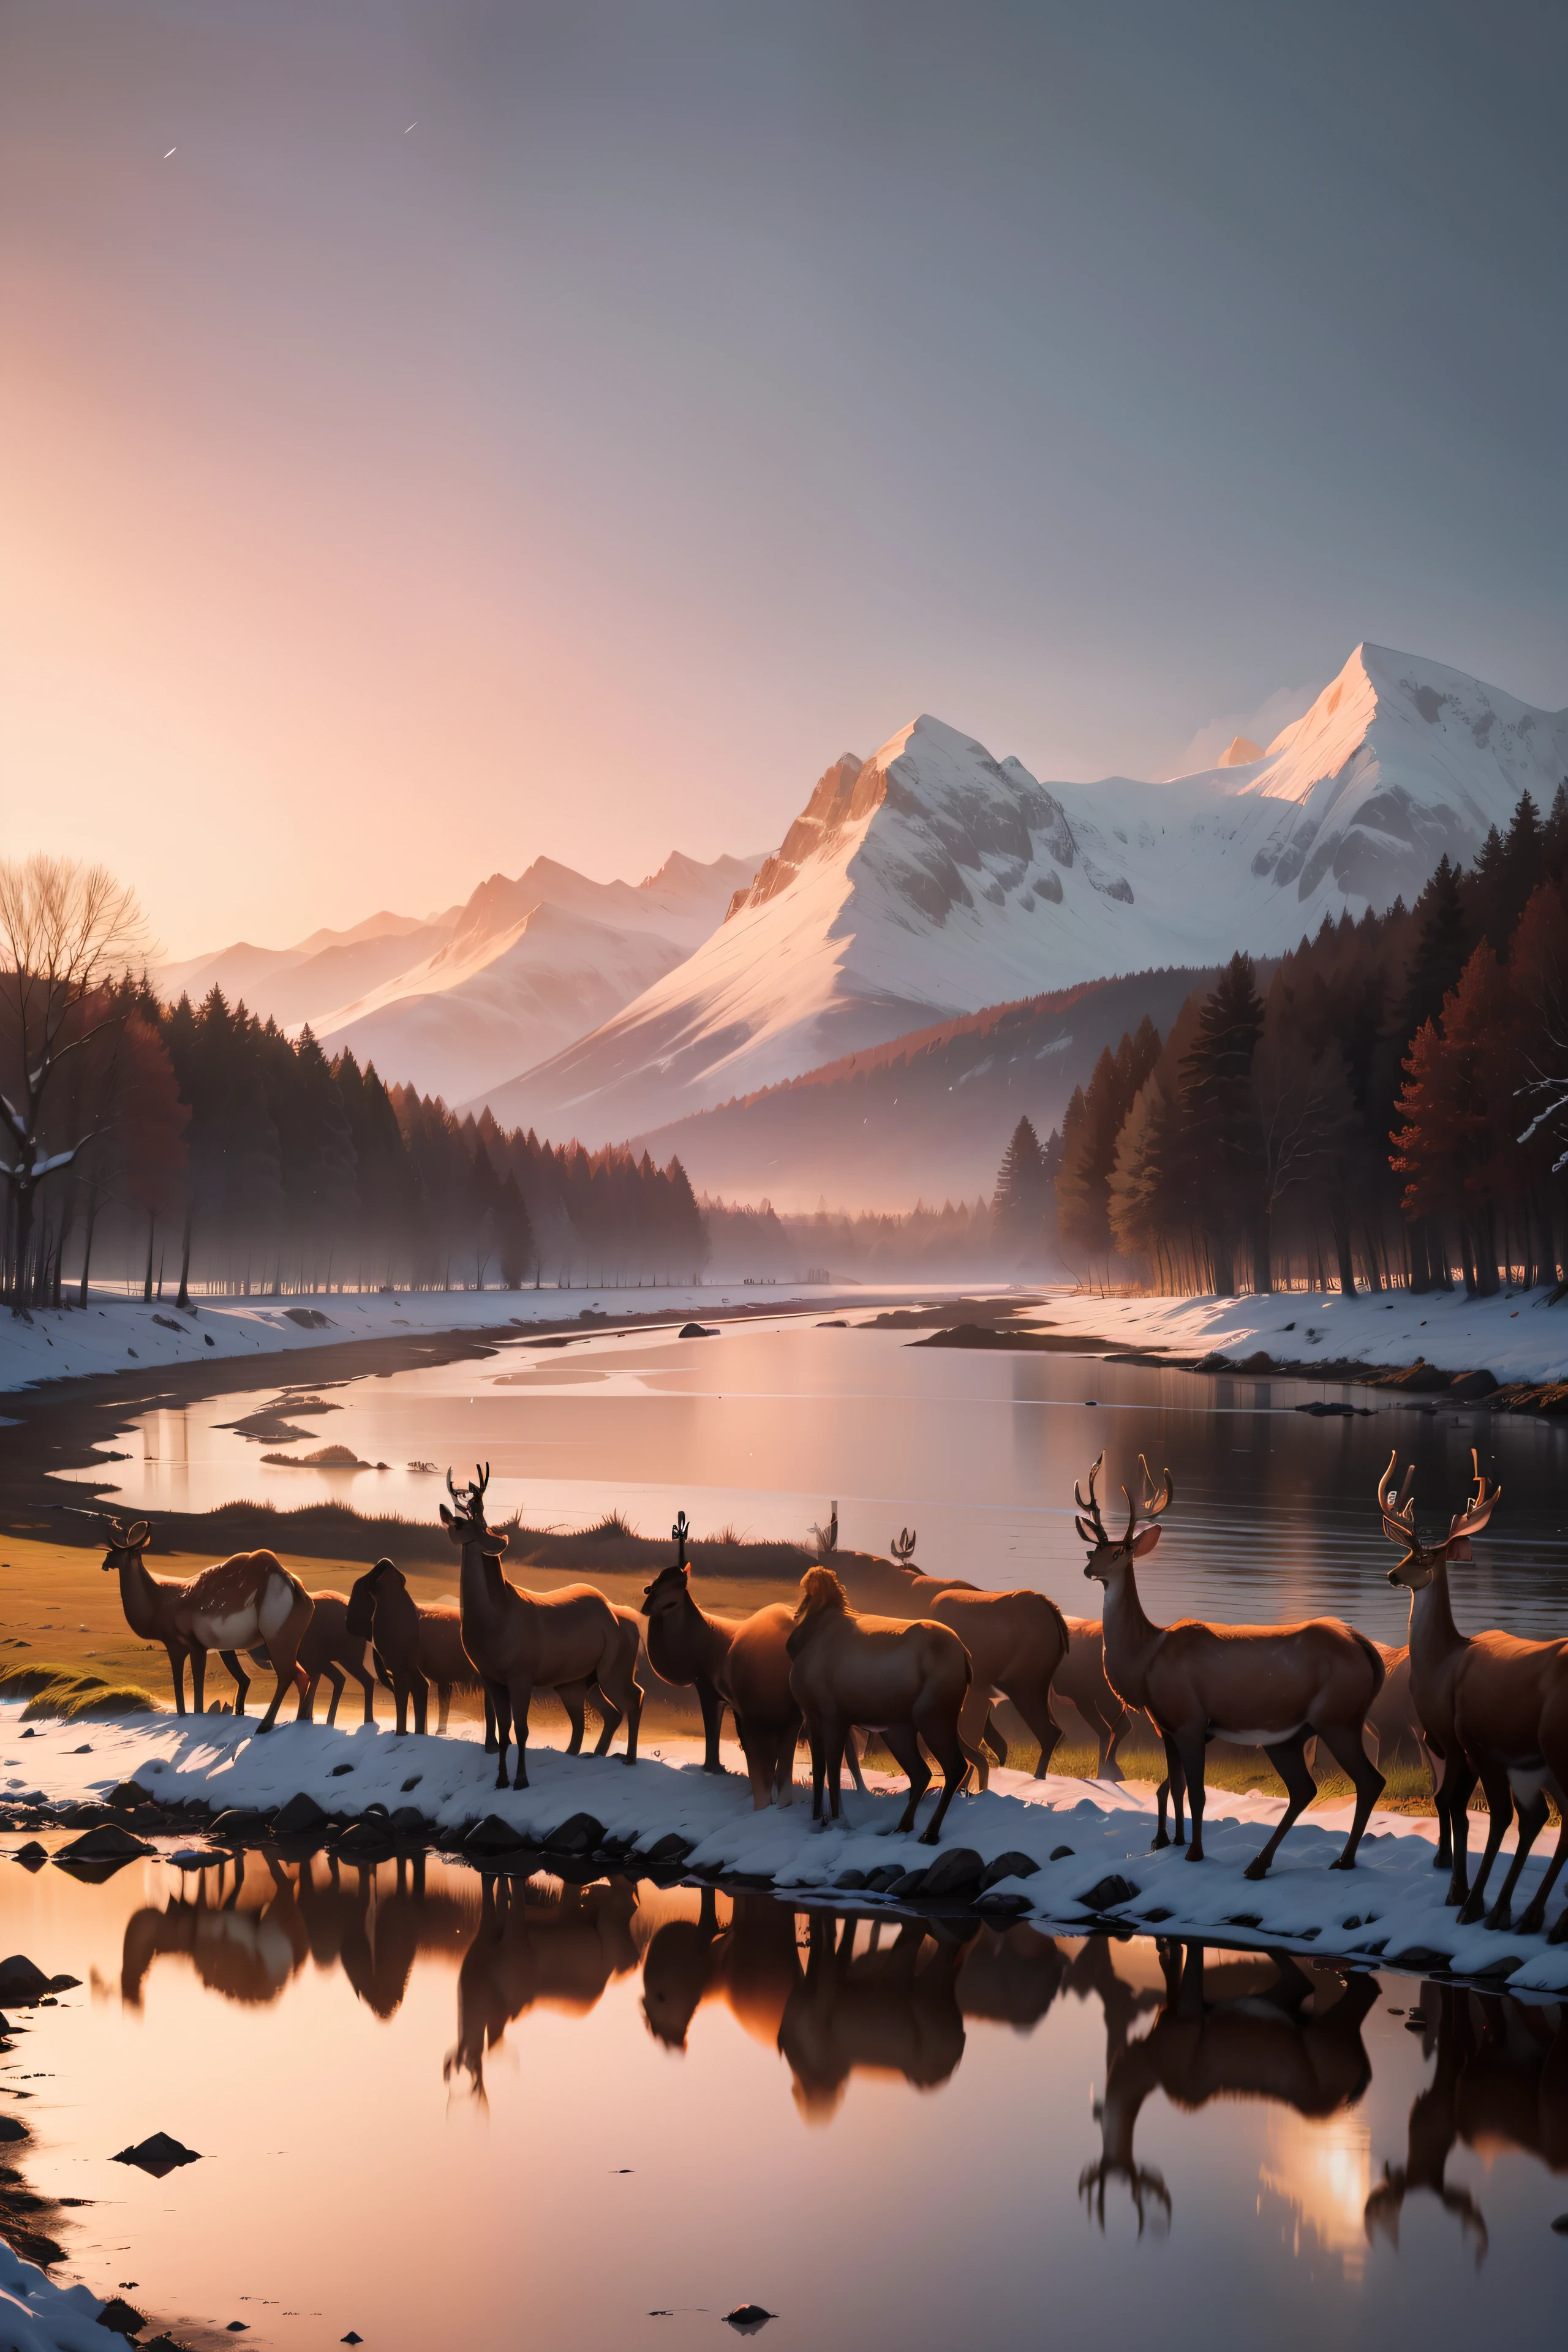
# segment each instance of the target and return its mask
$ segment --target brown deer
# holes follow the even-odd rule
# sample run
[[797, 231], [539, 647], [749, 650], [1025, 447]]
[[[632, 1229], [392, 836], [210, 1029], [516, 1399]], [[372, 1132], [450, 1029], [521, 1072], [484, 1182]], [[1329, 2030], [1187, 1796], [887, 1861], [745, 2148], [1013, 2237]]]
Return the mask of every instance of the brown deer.
[[1105, 1673], [1102, 1621], [1066, 1616], [1069, 1648], [1057, 1669], [1052, 1686], [1052, 1701], [1070, 1703], [1080, 1717], [1099, 1749], [1094, 1778], [1118, 1784], [1125, 1779], [1119, 1762], [1119, 1749], [1131, 1729], [1136, 1717], [1112, 1688]]
[[[1511, 1896], [1532, 1844], [1548, 1819], [1548, 1797], [1557, 1803], [1563, 1826], [1545, 1876], [1518, 1924], [1521, 1933], [1540, 1933], [1547, 1904], [1568, 1853], [1568, 1641], [1527, 1642], [1494, 1630], [1466, 1637], [1455, 1626], [1447, 1592], [1447, 1564], [1470, 1559], [1469, 1540], [1487, 1525], [1500, 1498], [1500, 1489], [1489, 1489], [1472, 1448], [1473, 1496], [1441, 1543], [1423, 1546], [1415, 1532], [1414, 1465], [1396, 1494], [1391, 1484], [1397, 1454], [1392, 1454], [1378, 1493], [1384, 1532], [1405, 1549], [1388, 1579], [1411, 1592], [1412, 1686], [1430, 1745], [1447, 1758], [1439, 1801], [1452, 1843], [1453, 1871], [1447, 1900], [1460, 1903], [1459, 1922], [1468, 1925], [1482, 1916], [1488, 1878], [1517, 1802], [1519, 1832], [1515, 1855], [1486, 1924], [1495, 1930], [1510, 1927]], [[1490, 1813], [1487, 1843], [1472, 1890], [1466, 1887], [1469, 1795], [1479, 1778]], [[1567, 1910], [1553, 1927], [1551, 1941], [1568, 1940]]]
[[644, 1591], [648, 1659], [655, 1671], [668, 1684], [695, 1686], [701, 1714], [705, 1745], [703, 1770], [721, 1773], [720, 1741], [724, 1702], [716, 1680], [735, 1633], [733, 1626], [707, 1615], [690, 1596], [687, 1546], [690, 1528], [682, 1510], [671, 1531], [678, 1549], [676, 1560], [658, 1572]]
[[834, 1820], [840, 1816], [840, 1779], [846, 1738], [854, 1724], [878, 1730], [910, 1779], [910, 1791], [897, 1833], [910, 1832], [931, 1775], [920, 1748], [922, 1739], [944, 1773], [944, 1789], [921, 1843], [935, 1844], [949, 1806], [973, 1758], [963, 1744], [959, 1727], [973, 1680], [969, 1656], [961, 1639], [944, 1624], [858, 1616], [849, 1610], [844, 1586], [833, 1571], [820, 1565], [806, 1571], [785, 1649], [791, 1660], [790, 1686], [805, 1719], [812, 1752], [814, 1822], [822, 1820], [825, 1778]]
[[[950, 2079], [963, 2055], [967, 2037], [954, 1987], [965, 1948], [964, 1940], [939, 1933], [928, 1952], [932, 1932], [921, 1922], [904, 1922], [888, 1947], [855, 1953], [858, 1919], [816, 1909], [808, 1916], [808, 1964], [804, 1979], [790, 1994], [778, 2031], [778, 2046], [791, 2067], [795, 2102], [807, 2123], [826, 2123], [836, 2111], [856, 2070], [900, 2074], [918, 2088], [934, 2088]], [[872, 1921], [874, 1940], [880, 1923]]]
[[1160, 1947], [1167, 2000], [1149, 2034], [1124, 2046], [1109, 2065], [1104, 2100], [1096, 2105], [1102, 2134], [1102, 2156], [1080, 2175], [1080, 2190], [1103, 2226], [1106, 2186], [1118, 2178], [1129, 2185], [1142, 2232], [1145, 2197], [1152, 2195], [1169, 2218], [1172, 2199], [1160, 2173], [1135, 2164], [1134, 2128], [1142, 2104], [1156, 2088], [1179, 2107], [1196, 2112], [1214, 2098], [1256, 2098], [1286, 2104], [1306, 2116], [1322, 2118], [1357, 2103], [1373, 2074], [1362, 2033], [1363, 2021], [1379, 1996], [1377, 1979], [1367, 1973], [1352, 1974], [1340, 1996], [1321, 2011], [1314, 1983], [1287, 1953], [1269, 1953], [1275, 1980], [1216, 2002], [1205, 1998], [1205, 1946], [1167, 1941]]
[[602, 1730], [595, 1753], [604, 1755], [625, 1716], [628, 1728], [627, 1764], [634, 1763], [643, 1693], [636, 1679], [637, 1646], [628, 1641], [626, 1625], [600, 1591], [588, 1585], [572, 1585], [543, 1596], [523, 1592], [503, 1576], [498, 1563], [509, 1538], [486, 1526], [483, 1499], [490, 1473], [487, 1465], [459, 1496], [447, 1469], [447, 1481], [454, 1509], [439, 1507], [448, 1538], [461, 1550], [460, 1617], [463, 1643], [494, 1706], [498, 1755], [498, 1789], [507, 1787], [507, 1750], [515, 1719], [518, 1756], [513, 1788], [527, 1788], [526, 1751], [530, 1706], [535, 1688], [554, 1689], [575, 1717], [579, 1745], [582, 1705], [592, 1695], [602, 1717]]
[[[390, 1559], [384, 1558], [353, 1582], [348, 1604], [348, 1631], [371, 1642], [395, 1700], [397, 1735], [405, 1736], [411, 1700], [416, 1735], [426, 1734], [429, 1687], [434, 1683], [438, 1696], [438, 1734], [446, 1733], [453, 1690], [483, 1690], [481, 1678], [463, 1645], [459, 1603], [447, 1601], [416, 1602], [405, 1578]], [[485, 1693], [486, 1752], [494, 1752], [496, 1740], [493, 1706]]]
[[519, 1883], [487, 1873], [482, 1875], [480, 1912], [476, 1933], [461, 1962], [458, 1978], [458, 2042], [443, 2063], [447, 2081], [458, 2071], [468, 2074], [474, 2094], [483, 2101], [483, 2056], [500, 2042], [509, 2025], [541, 2001], [568, 2014], [584, 2015], [595, 2006], [613, 1979], [634, 1969], [637, 1957], [631, 1924], [637, 1903], [636, 1888], [624, 1880], [551, 1893], [532, 1883]]
[[764, 1808], [776, 1796], [780, 1807], [794, 1802], [793, 1762], [802, 1724], [802, 1710], [792, 1687], [788, 1643], [795, 1619], [788, 1604], [773, 1603], [758, 1610], [733, 1632], [716, 1686], [733, 1709], [737, 1734], [747, 1763], [755, 1811]]
[[[311, 1594], [312, 1614], [299, 1647], [299, 1664], [307, 1676], [306, 1687], [300, 1694], [295, 1720], [312, 1721], [315, 1695], [323, 1676], [332, 1691], [325, 1724], [333, 1727], [348, 1675], [362, 1684], [365, 1725], [374, 1722], [374, 1683], [364, 1664], [364, 1638], [355, 1633], [349, 1621], [350, 1598], [332, 1590]], [[243, 1689], [237, 1699], [237, 1712], [243, 1711]]]
[[[1144, 1707], [1164, 1743], [1177, 1844], [1181, 1844], [1183, 1790], [1189, 1793], [1193, 1832], [1186, 1860], [1202, 1861], [1205, 1747], [1213, 1737], [1263, 1748], [1287, 1789], [1287, 1811], [1245, 1874], [1254, 1881], [1265, 1875], [1284, 1836], [1317, 1792], [1302, 1750], [1308, 1736], [1319, 1737], [1356, 1787], [1356, 1807], [1351, 1832], [1332, 1868], [1352, 1869], [1361, 1837], [1385, 1780], [1365, 1755], [1362, 1726], [1384, 1676], [1383, 1658], [1372, 1643], [1340, 1620], [1324, 1618], [1279, 1628], [1215, 1625], [1194, 1620], [1159, 1628], [1143, 1614], [1133, 1568], [1160, 1540], [1159, 1518], [1173, 1498], [1170, 1470], [1156, 1497], [1143, 1457], [1144, 1526], [1130, 1496], [1128, 1528], [1118, 1539], [1105, 1529], [1095, 1491], [1103, 1454], [1090, 1470], [1088, 1497], [1075, 1486], [1079, 1532], [1090, 1548], [1085, 1573], [1107, 1587], [1104, 1617], [1105, 1666], [1110, 1683], [1128, 1706]], [[1155, 1847], [1167, 1844], [1162, 1787]]]
[[302, 1698], [309, 1681], [297, 1658], [312, 1614], [311, 1596], [269, 1549], [240, 1554], [207, 1569], [189, 1582], [155, 1579], [146, 1570], [142, 1558], [150, 1538], [149, 1523], [138, 1520], [126, 1529], [115, 1518], [110, 1521], [103, 1570], [118, 1570], [122, 1606], [131, 1629], [142, 1639], [160, 1642], [169, 1656], [177, 1714], [184, 1715], [184, 1670], [186, 1658], [191, 1663], [194, 1712], [203, 1713], [206, 1654], [216, 1649], [236, 1680], [236, 1715], [242, 1715], [249, 1681], [238, 1660], [241, 1650], [263, 1647], [277, 1674], [277, 1686], [258, 1729], [269, 1732], [287, 1688], [297, 1686]]

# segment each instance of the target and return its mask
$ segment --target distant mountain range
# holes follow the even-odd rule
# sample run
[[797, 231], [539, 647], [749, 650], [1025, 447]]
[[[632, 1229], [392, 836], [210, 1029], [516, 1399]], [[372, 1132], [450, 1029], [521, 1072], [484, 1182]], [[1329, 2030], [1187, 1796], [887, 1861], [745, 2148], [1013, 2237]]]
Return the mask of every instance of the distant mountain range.
[[866, 763], [846, 755], [826, 772], [780, 846], [694, 954], [565, 1051], [487, 1094], [498, 1119], [596, 1141], [648, 1130], [930, 1024], [1042, 991], [1143, 969], [1214, 964], [1239, 946], [1268, 955], [1291, 947], [1323, 919], [1416, 895], [1442, 853], [1468, 859], [1528, 787], [1545, 806], [1568, 767], [1568, 712], [1545, 713], [1436, 664], [1363, 645], [1308, 710], [1261, 753], [1238, 739], [1218, 768], [1172, 782], [1041, 785], [1018, 762], [927, 716], [899, 731]]
[[345, 932], [321, 931], [286, 950], [267, 950], [245, 943], [163, 969], [157, 977], [165, 993], [204, 996], [214, 985], [291, 1030], [308, 1023], [323, 1044], [375, 1063], [382, 1075], [454, 1101], [477, 1095], [597, 1026], [692, 953], [720, 921], [736, 889], [750, 881], [758, 859], [724, 857], [704, 866], [678, 854], [640, 884], [595, 882], [549, 859], [539, 859], [513, 881], [498, 874], [478, 887], [465, 905], [422, 919], [382, 913]]
[[[1568, 769], [1568, 713], [1537, 710], [1463, 674], [1413, 656], [1363, 645], [1308, 710], [1264, 748], [1237, 736], [1216, 767], [1171, 782], [1048, 783], [932, 717], [902, 728], [868, 761], [846, 754], [824, 773], [773, 856], [698, 864], [678, 854], [642, 884], [597, 883], [542, 858], [514, 881], [495, 875], [461, 907], [423, 919], [387, 915], [273, 952], [241, 944], [161, 973], [165, 990], [213, 986], [376, 1063], [383, 1075], [553, 1137], [597, 1144], [635, 1136], [679, 1148], [698, 1181], [729, 1190], [865, 1201], [973, 1186], [1006, 1137], [997, 1127], [1026, 1065], [1037, 1072], [1027, 1107], [1047, 1119], [1100, 1048], [1148, 1010], [1163, 1027], [1188, 986], [1237, 947], [1273, 956], [1331, 918], [1416, 896], [1443, 852], [1466, 861], [1529, 788], [1544, 810]], [[921, 1108], [912, 1127], [900, 1072], [908, 1069]], [[954, 1108], [970, 1132], [943, 1133]]]

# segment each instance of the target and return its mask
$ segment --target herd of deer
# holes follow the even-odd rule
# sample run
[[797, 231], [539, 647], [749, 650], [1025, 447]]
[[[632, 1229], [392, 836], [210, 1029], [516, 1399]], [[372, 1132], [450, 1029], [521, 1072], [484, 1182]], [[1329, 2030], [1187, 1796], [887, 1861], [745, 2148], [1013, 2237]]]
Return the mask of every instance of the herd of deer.
[[[1037, 1591], [993, 1592], [916, 1574], [907, 1529], [892, 1549], [907, 1582], [908, 1617], [858, 1614], [826, 1557], [805, 1574], [797, 1605], [767, 1604], [738, 1624], [703, 1611], [690, 1593], [684, 1513], [674, 1529], [678, 1557], [646, 1587], [642, 1618], [584, 1583], [531, 1595], [500, 1572], [508, 1536], [485, 1521], [488, 1468], [440, 1507], [446, 1533], [461, 1556], [458, 1603], [417, 1603], [394, 1564], [383, 1559], [343, 1594], [310, 1595], [268, 1550], [238, 1555], [186, 1583], [153, 1578], [143, 1564], [149, 1526], [111, 1523], [104, 1568], [116, 1570], [131, 1628], [167, 1649], [179, 1713], [187, 1656], [201, 1711], [206, 1652], [216, 1649], [235, 1677], [237, 1713], [249, 1686], [239, 1653], [266, 1656], [278, 1681], [260, 1728], [268, 1730], [291, 1684], [307, 1720], [321, 1676], [332, 1683], [331, 1720], [351, 1672], [374, 1716], [365, 1641], [396, 1701], [398, 1732], [426, 1729], [429, 1684], [437, 1685], [443, 1730], [454, 1687], [482, 1690], [499, 1788], [507, 1786], [508, 1747], [516, 1737], [515, 1788], [526, 1787], [529, 1712], [535, 1691], [553, 1691], [565, 1706], [577, 1754], [590, 1702], [601, 1718], [600, 1756], [625, 1720], [627, 1763], [635, 1763], [644, 1689], [636, 1677], [641, 1644], [665, 1681], [695, 1688], [704, 1722], [706, 1769], [718, 1771], [723, 1708], [731, 1709], [757, 1806], [792, 1801], [794, 1751], [803, 1727], [810, 1743], [814, 1821], [838, 1816], [843, 1763], [863, 1789], [855, 1733], [878, 1733], [910, 1779], [900, 1833], [912, 1830], [935, 1759], [944, 1787], [921, 1842], [935, 1843], [954, 1793], [1007, 1751], [989, 1714], [995, 1698], [1010, 1700], [1039, 1743], [1042, 1775], [1060, 1736], [1051, 1697], [1069, 1699], [1100, 1731], [1100, 1769], [1120, 1776], [1114, 1755], [1136, 1709], [1147, 1714], [1165, 1748], [1154, 1846], [1185, 1843], [1188, 1861], [1203, 1860], [1205, 1748], [1213, 1738], [1263, 1749], [1285, 1785], [1288, 1807], [1246, 1875], [1259, 1879], [1315, 1790], [1306, 1743], [1319, 1740], [1352, 1782], [1355, 1817], [1334, 1868], [1350, 1869], [1384, 1780], [1367, 1750], [1409, 1722], [1439, 1769], [1437, 1855], [1461, 1920], [1505, 1929], [1520, 1873], [1554, 1801], [1561, 1823], [1555, 1853], [1518, 1927], [1538, 1933], [1568, 1852], [1568, 1641], [1527, 1642], [1496, 1632], [1462, 1635], [1449, 1607], [1447, 1565], [1466, 1559], [1500, 1498], [1476, 1469], [1474, 1493], [1444, 1538], [1425, 1544], [1415, 1531], [1412, 1471], [1396, 1492], [1393, 1454], [1376, 1494], [1383, 1530], [1402, 1550], [1389, 1581], [1410, 1591], [1410, 1644], [1392, 1653], [1333, 1617], [1279, 1628], [1151, 1621], [1142, 1607], [1134, 1569], [1157, 1545], [1173, 1493], [1169, 1470], [1157, 1494], [1142, 1460], [1143, 1495], [1120, 1533], [1106, 1527], [1096, 1490], [1103, 1454], [1074, 1493], [1088, 1577], [1105, 1586], [1102, 1621], [1072, 1622]], [[1490, 1809], [1488, 1843], [1472, 1887], [1468, 1873], [1468, 1802], [1479, 1781]], [[1517, 1809], [1518, 1847], [1495, 1903], [1484, 1912], [1489, 1874]], [[1551, 1938], [1568, 1940], [1568, 1908]]]

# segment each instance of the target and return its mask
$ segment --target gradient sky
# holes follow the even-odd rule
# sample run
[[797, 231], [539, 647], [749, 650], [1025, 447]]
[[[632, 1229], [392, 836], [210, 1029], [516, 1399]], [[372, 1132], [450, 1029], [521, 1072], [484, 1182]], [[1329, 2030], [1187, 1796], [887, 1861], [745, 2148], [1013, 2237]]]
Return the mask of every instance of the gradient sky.
[[1568, 702], [1567, 16], [1558, 5], [500, 5], [500, 0], [0, 0], [0, 812], [5, 846], [99, 854], [135, 885], [169, 953], [440, 906], [541, 853], [636, 879], [678, 845], [700, 856], [772, 847], [822, 767], [930, 709], [1047, 776], [1173, 772], [1199, 730], [1326, 680], [1362, 636], [1452, 663], [1542, 705]]

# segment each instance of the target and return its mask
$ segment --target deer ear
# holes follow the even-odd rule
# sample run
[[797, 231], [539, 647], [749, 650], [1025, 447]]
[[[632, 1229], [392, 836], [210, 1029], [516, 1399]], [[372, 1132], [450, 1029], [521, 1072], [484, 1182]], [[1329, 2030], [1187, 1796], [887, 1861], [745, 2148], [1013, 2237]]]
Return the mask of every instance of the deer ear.
[[145, 1547], [149, 1534], [149, 1522], [142, 1521], [132, 1526], [125, 1540], [125, 1549], [133, 1551], [139, 1550]]
[[446, 1505], [439, 1505], [438, 1508], [441, 1520], [448, 1526], [455, 1524], [454, 1516]]
[[1163, 1530], [1158, 1524], [1146, 1527], [1136, 1535], [1131, 1547], [1131, 1555], [1135, 1558], [1142, 1557], [1152, 1551], [1159, 1542]]
[[1444, 1549], [1446, 1558], [1450, 1561], [1462, 1562], [1472, 1561], [1473, 1556], [1470, 1542], [1467, 1537], [1445, 1545]]

